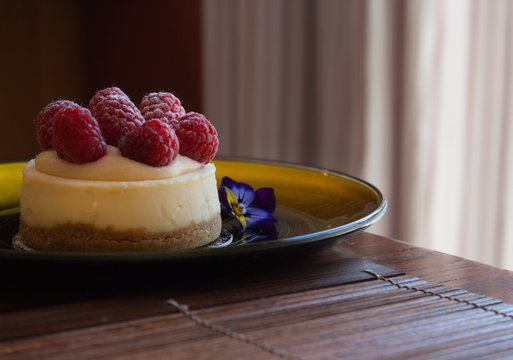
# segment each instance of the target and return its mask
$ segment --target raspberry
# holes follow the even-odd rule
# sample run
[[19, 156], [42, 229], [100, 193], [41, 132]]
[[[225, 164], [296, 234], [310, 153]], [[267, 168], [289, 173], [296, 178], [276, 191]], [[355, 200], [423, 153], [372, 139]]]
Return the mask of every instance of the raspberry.
[[123, 91], [116, 87], [112, 87], [98, 91], [89, 102], [89, 109], [99, 124], [104, 138], [109, 145], [118, 146], [119, 139], [124, 136], [144, 122], [144, 119], [135, 105], [130, 100], [128, 96]]
[[158, 119], [169, 124], [173, 129], [177, 124], [178, 118], [185, 115], [185, 111], [180, 102], [179, 99], [172, 94], [167, 92], [159, 92], [155, 93], [150, 93], [143, 98], [141, 102], [140, 109], [143, 116], [146, 120]]
[[55, 115], [53, 123], [53, 136], [52, 145], [56, 150], [58, 155], [67, 161], [78, 164], [83, 163], [92, 162], [102, 157], [106, 154], [106, 145], [102, 137], [100, 129], [98, 124], [88, 109], [83, 108], [78, 105], [63, 108]]
[[119, 145], [119, 149], [122, 155], [126, 157], [146, 164], [155, 167], [165, 166], [175, 159], [178, 153], [179, 147], [179, 142], [174, 131], [167, 125], [157, 119], [153, 119], [144, 123], [139, 127], [134, 129], [125, 137], [120, 140]]
[[190, 112], [179, 119], [178, 124], [175, 130], [180, 142], [180, 154], [202, 163], [206, 164], [211, 161], [217, 152], [219, 143], [217, 132], [213, 125], [206, 119], [204, 115], [193, 112]]
[[98, 104], [99, 103], [105, 99], [109, 97], [124, 97], [128, 98], [128, 97], [122, 90], [117, 87], [110, 87], [96, 92], [94, 96], [91, 99], [88, 107], [90, 111], [94, 114], [95, 109]]
[[106, 142], [110, 145], [117, 146], [120, 139], [134, 129], [142, 125], [144, 121], [144, 119], [135, 105], [134, 105], [127, 96], [110, 95], [97, 102], [95, 106], [92, 107], [91, 111], [93, 115], [98, 122]]
[[56, 113], [63, 108], [78, 105], [73, 102], [66, 100], [59, 100], [49, 104], [42, 109], [37, 116], [36, 121], [37, 135], [37, 139], [43, 151], [48, 150], [52, 148], [53, 126], [53, 119]]

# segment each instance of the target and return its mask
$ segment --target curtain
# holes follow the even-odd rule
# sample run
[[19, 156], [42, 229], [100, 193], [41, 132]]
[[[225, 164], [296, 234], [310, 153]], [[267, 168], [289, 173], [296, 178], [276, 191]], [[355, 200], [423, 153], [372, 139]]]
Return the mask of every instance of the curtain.
[[1, 76], [0, 105], [2, 112], [0, 123], [0, 161], [7, 161], [29, 159], [40, 151], [36, 138], [34, 120], [39, 111], [50, 101], [59, 99], [65, 94], [72, 94], [73, 99], [84, 94], [85, 77], [83, 73], [84, 55], [81, 50], [82, 32], [81, 34], [80, 3], [73, 1], [32, 1], [3, 1], [0, 14], [0, 42], [2, 46], [0, 53], [0, 72]]
[[369, 231], [513, 270], [513, 191], [510, 185], [513, 179], [512, 66], [513, 3], [506, 0], [476, 1], [381, 1], [235, 0], [203, 1], [203, 99], [206, 114], [218, 128], [221, 138], [220, 153], [224, 154], [289, 161], [337, 170], [363, 178], [379, 187], [389, 202], [389, 212]]

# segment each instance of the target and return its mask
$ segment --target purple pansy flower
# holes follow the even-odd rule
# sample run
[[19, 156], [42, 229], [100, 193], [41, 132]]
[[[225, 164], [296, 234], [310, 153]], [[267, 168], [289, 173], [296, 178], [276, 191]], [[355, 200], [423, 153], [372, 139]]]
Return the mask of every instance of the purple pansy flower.
[[276, 208], [276, 200], [273, 188], [261, 188], [255, 191], [250, 185], [241, 182], [237, 182], [228, 177], [223, 177], [221, 185], [219, 189], [219, 196], [222, 209], [225, 214], [236, 219], [238, 223], [239, 231], [242, 233], [248, 230], [250, 231], [255, 229], [270, 230], [277, 224], [277, 219], [272, 215]]

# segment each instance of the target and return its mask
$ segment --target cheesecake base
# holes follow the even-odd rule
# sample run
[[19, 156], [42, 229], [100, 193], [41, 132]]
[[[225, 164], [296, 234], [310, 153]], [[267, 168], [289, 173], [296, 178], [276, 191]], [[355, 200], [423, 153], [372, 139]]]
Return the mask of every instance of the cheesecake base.
[[81, 252], [157, 251], [196, 248], [207, 244], [217, 239], [221, 232], [222, 224], [221, 217], [217, 215], [209, 220], [167, 232], [152, 233], [142, 229], [136, 229], [128, 231], [118, 231], [110, 229], [98, 229], [88, 224], [66, 224], [54, 226], [50, 228], [44, 228], [37, 226], [29, 226], [21, 218], [19, 232], [19, 240], [28, 247], [35, 250]]

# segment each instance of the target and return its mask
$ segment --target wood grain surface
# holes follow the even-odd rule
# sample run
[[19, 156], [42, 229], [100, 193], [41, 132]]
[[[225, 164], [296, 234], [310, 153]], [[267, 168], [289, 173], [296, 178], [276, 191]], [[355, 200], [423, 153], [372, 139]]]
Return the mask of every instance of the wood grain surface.
[[322, 256], [340, 258], [357, 257], [400, 269], [409, 274], [415, 275], [429, 282], [442, 282], [447, 285], [464, 289], [474, 292], [497, 298], [509, 303], [513, 303], [513, 272], [497, 268], [477, 262], [427, 249], [417, 247], [411, 244], [367, 233], [363, 233], [342, 243], [334, 248], [327, 250]]
[[[184, 267], [110, 269], [87, 267], [42, 271], [37, 274], [21, 270], [37, 271], [28, 265], [13, 267], [0, 295], [0, 359], [155, 359], [269, 359], [282, 357], [292, 359], [437, 359], [510, 358], [513, 354], [513, 307], [507, 303], [513, 300], [513, 276], [510, 272], [363, 232], [331, 248], [318, 251], [309, 250], [289, 258], [281, 256], [263, 256]], [[192, 317], [187, 316], [169, 303], [170, 299], [185, 305]], [[4, 276], [10, 270], [0, 266]]]

